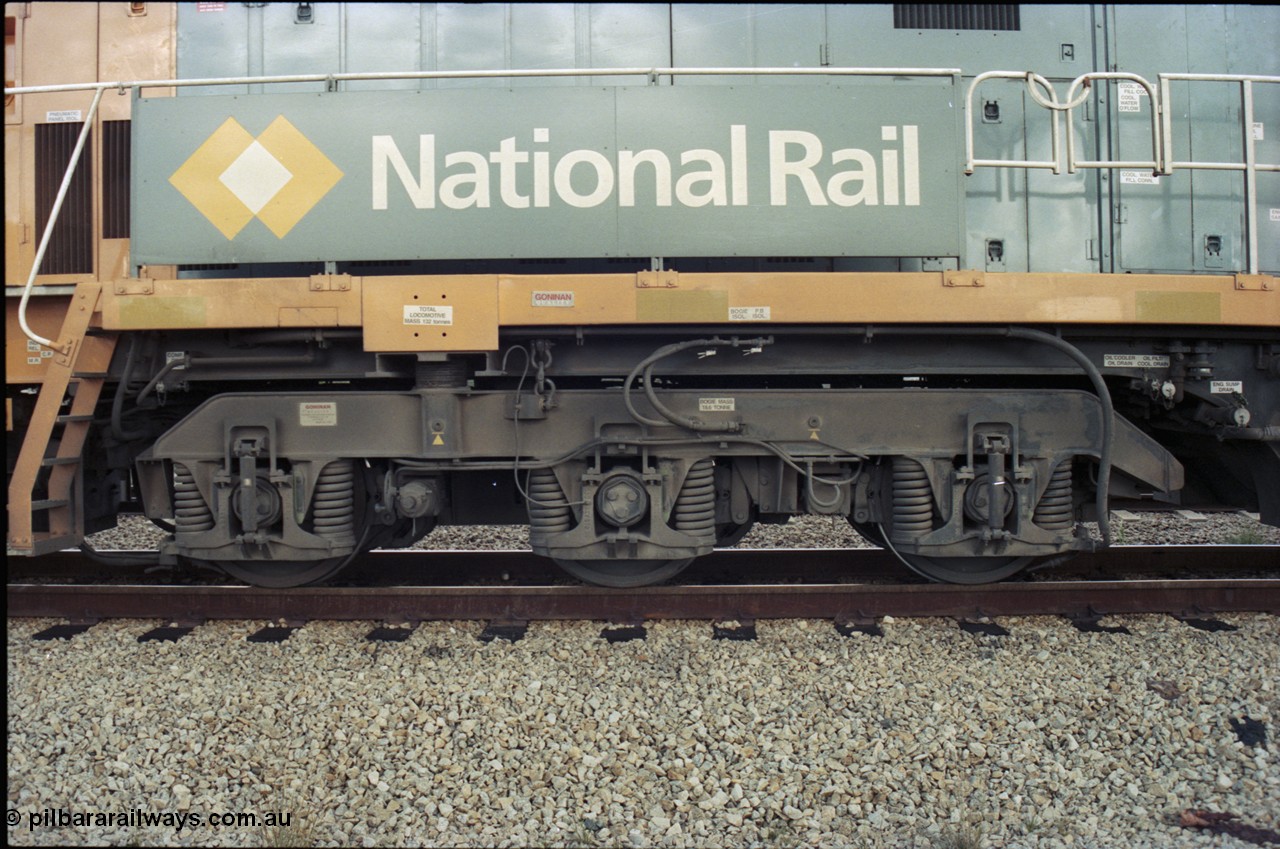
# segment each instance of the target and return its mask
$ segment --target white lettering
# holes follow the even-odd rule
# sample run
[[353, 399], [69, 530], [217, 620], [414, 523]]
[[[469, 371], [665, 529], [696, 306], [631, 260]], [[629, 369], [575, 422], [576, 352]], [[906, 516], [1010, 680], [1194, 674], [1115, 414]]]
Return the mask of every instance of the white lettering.
[[[827, 200], [812, 169], [822, 158], [822, 145], [820, 139], [810, 132], [789, 131], [769, 131], [770, 155], [770, 203], [775, 206], [787, 206], [787, 176], [798, 177], [810, 204], [816, 206], [827, 205]], [[802, 159], [792, 161], [787, 159], [786, 151], [787, 145], [800, 145], [805, 149]]]
[[748, 206], [748, 186], [747, 139], [747, 129], [745, 125], [732, 125], [730, 129], [731, 149], [730, 165], [732, 186], [731, 190], [732, 206]]
[[908, 206], [920, 206], [920, 199], [919, 153], [918, 136], [918, 127], [914, 125], [903, 125], [904, 182], [904, 203]]
[[544, 151], [540, 151], [533, 154], [534, 163], [534, 207], [545, 208], [550, 206], [549, 153]]
[[[725, 164], [723, 158], [717, 152], [707, 149], [694, 149], [682, 153], [681, 164], [686, 165], [694, 161], [706, 162], [711, 168], [704, 170], [692, 171], [681, 176], [676, 185], [676, 198], [683, 204], [690, 207], [700, 207], [710, 203], [719, 206], [727, 205]], [[703, 194], [695, 194], [692, 187], [701, 183], [710, 183], [709, 189]]]
[[499, 165], [499, 188], [501, 199], [506, 206], [513, 208], [526, 208], [530, 205], [528, 196], [520, 195], [516, 189], [516, 165], [529, 162], [529, 153], [515, 150], [516, 139], [512, 137], [503, 140], [499, 146], [499, 151], [490, 153], [489, 161]]
[[[882, 153], [882, 172], [884, 205], [889, 206], [895, 206], [899, 204], [898, 162], [898, 153], [896, 149], [886, 148]], [[897, 141], [897, 127], [882, 127], [882, 141]]]
[[[607, 158], [598, 152], [584, 149], [569, 152], [557, 162], [554, 173], [554, 182], [556, 191], [560, 198], [571, 206], [579, 208], [588, 208], [600, 205], [609, 197], [613, 190], [614, 182], [613, 169]], [[596, 171], [596, 188], [588, 194], [580, 194], [573, 189], [571, 179], [572, 169], [579, 164], [587, 164]]]
[[[440, 196], [442, 204], [453, 209], [461, 209], [475, 206], [486, 208], [490, 206], [489, 177], [488, 162], [482, 154], [469, 151], [450, 153], [445, 158], [446, 167], [457, 165], [469, 165], [472, 172], [452, 175], [443, 180], [440, 186]], [[469, 184], [473, 187], [469, 195], [463, 196], [457, 195], [457, 189]]]
[[671, 206], [672, 202], [670, 161], [664, 152], [652, 149], [638, 151], [620, 150], [618, 162], [619, 206], [631, 207], [635, 205], [635, 174], [637, 166], [644, 163], [652, 164], [654, 170], [655, 190], [655, 202], [657, 206]]
[[[509, 209], [548, 208], [554, 197], [569, 207], [587, 209], [609, 203], [617, 189], [616, 204], [624, 208], [637, 206], [637, 180], [646, 205], [652, 180], [652, 203], [658, 207], [748, 206], [749, 200], [749, 138], [746, 124], [729, 125], [727, 158], [722, 149], [696, 148], [679, 152], [682, 174], [672, 174], [674, 153], [652, 148], [619, 151], [615, 159], [592, 149], [570, 150], [553, 161], [550, 151], [519, 149], [517, 136], [504, 138], [490, 151], [452, 151], [443, 156], [443, 179], [437, 185], [436, 136], [420, 135], [416, 174], [390, 135], [372, 136], [372, 209], [385, 211], [390, 206], [388, 170], [393, 170], [410, 203], [417, 209], [435, 209], [437, 200], [448, 209], [489, 208], [494, 202], [491, 189], [496, 182], [499, 203]], [[849, 146], [831, 151], [827, 166], [823, 140], [817, 134], [797, 129], [768, 131], [769, 202], [775, 207], [789, 204], [794, 179], [810, 206], [921, 206], [920, 142], [918, 125], [880, 126], [881, 141], [887, 144], [878, 151]], [[549, 144], [548, 128], [534, 129], [533, 144]]]
[[416, 209], [435, 208], [435, 180], [434, 161], [435, 155], [434, 134], [420, 135], [419, 166], [419, 176], [416, 181], [410, 172], [407, 164], [391, 136], [373, 136], [372, 141], [372, 209], [383, 210], [388, 209], [387, 174], [388, 163], [393, 167]]
[[[879, 204], [876, 161], [873, 156], [865, 150], [851, 148], [835, 151], [832, 155], [833, 164], [850, 161], [857, 162], [862, 168], [837, 172], [828, 182], [827, 192], [832, 202], [838, 206], [847, 207], [862, 204], [873, 206]], [[861, 188], [854, 194], [847, 193], [844, 187], [851, 182], [861, 183]]]

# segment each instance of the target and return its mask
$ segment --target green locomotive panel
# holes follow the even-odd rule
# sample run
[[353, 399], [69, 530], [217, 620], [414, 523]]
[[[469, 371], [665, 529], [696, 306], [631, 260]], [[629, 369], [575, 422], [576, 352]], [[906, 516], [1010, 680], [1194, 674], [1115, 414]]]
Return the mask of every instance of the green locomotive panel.
[[898, 84], [738, 87], [542, 88], [301, 94], [142, 99], [134, 116], [133, 264], [403, 259], [785, 255], [868, 256], [959, 256], [962, 240], [958, 93], [952, 80], [945, 78]]

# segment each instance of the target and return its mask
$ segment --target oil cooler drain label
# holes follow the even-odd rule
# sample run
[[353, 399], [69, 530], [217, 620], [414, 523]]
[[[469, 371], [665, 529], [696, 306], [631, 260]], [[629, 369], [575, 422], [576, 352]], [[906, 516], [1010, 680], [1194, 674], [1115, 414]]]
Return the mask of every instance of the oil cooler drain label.
[[1170, 358], [1166, 355], [1124, 354], [1104, 354], [1104, 367], [1111, 368], [1164, 368], [1170, 366]]
[[403, 309], [403, 323], [407, 325], [428, 326], [451, 326], [453, 322], [453, 306], [426, 306], [406, 305]]
[[735, 399], [731, 397], [726, 398], [699, 398], [699, 412], [735, 412]]
[[299, 407], [299, 425], [305, 427], [328, 427], [337, 425], [337, 409], [336, 402], [300, 402]]

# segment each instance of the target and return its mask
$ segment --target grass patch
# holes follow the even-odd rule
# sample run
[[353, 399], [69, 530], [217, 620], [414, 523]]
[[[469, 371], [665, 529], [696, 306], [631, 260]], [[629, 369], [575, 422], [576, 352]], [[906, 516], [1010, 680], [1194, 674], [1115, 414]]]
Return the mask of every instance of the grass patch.
[[949, 828], [943, 831], [934, 845], [935, 849], [980, 849], [982, 836], [981, 830], [975, 827], [963, 826], [964, 827]]
[[302, 819], [296, 812], [288, 811], [289, 823], [284, 825], [263, 826], [262, 831], [262, 846], [267, 847], [311, 847], [317, 845], [317, 839], [311, 826]]
[[1238, 531], [1225, 539], [1225, 544], [1234, 545], [1262, 545], [1266, 543], [1264, 536], [1260, 530], [1255, 528], [1247, 528]]

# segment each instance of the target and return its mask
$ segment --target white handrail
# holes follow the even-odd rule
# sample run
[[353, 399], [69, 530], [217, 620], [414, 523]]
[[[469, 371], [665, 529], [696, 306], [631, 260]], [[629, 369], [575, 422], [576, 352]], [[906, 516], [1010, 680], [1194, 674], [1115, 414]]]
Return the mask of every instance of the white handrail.
[[[1076, 173], [1078, 168], [1151, 168], [1154, 173], [1167, 174], [1165, 170], [1159, 116], [1164, 111], [1154, 85], [1140, 75], [1124, 72], [1094, 72], [1081, 75], [1073, 81], [1068, 91], [1066, 110], [1067, 114], [1067, 143], [1068, 173]], [[1143, 161], [1077, 160], [1075, 152], [1073, 110], [1087, 99], [1090, 84], [1097, 79], [1137, 82], [1147, 91], [1151, 108], [1152, 160]], [[1077, 101], [1073, 97], [1077, 87], [1082, 87], [1081, 97]]]
[[62, 181], [39, 244], [33, 264], [20, 301], [18, 315], [21, 330], [30, 339], [45, 347], [54, 348], [56, 343], [35, 333], [30, 327], [27, 321], [26, 311], [33, 285], [52, 237], [58, 217], [90, 131], [104, 90], [98, 89], [95, 94]]
[[1231, 163], [1196, 161], [1174, 161], [1171, 109], [1167, 109], [1164, 124], [1165, 155], [1170, 173], [1176, 168], [1208, 170], [1230, 170], [1243, 171], [1245, 180], [1246, 256], [1248, 274], [1258, 274], [1258, 231], [1256, 201], [1257, 194], [1256, 179], [1257, 171], [1280, 172], [1280, 163], [1256, 163], [1256, 140], [1253, 134], [1254, 114], [1253, 83], [1280, 83], [1280, 77], [1256, 75], [1231, 75], [1172, 73], [1163, 73], [1159, 75], [1162, 100], [1167, 104], [1171, 98], [1170, 81], [1238, 82], [1241, 86], [1243, 131], [1243, 163]]
[[960, 77], [961, 69], [933, 68], [803, 67], [780, 67], [758, 68], [728, 67], [721, 68], [633, 67], [623, 68], [517, 70], [486, 71], [482, 70], [391, 72], [365, 72], [186, 79], [120, 81], [6, 88], [5, 94], [24, 94], [116, 89], [122, 92], [135, 88], [184, 87], [325, 82], [472, 79], [487, 79], [592, 76], [700, 76], [733, 75], [790, 76], [895, 76]]
[[[1057, 131], [1057, 116], [1066, 111], [1067, 129], [1067, 171], [1074, 174], [1078, 168], [1108, 169], [1127, 168], [1151, 168], [1155, 174], [1172, 175], [1177, 169], [1242, 171], [1245, 179], [1246, 267], [1249, 274], [1258, 274], [1258, 235], [1256, 201], [1257, 193], [1256, 180], [1258, 172], [1280, 172], [1280, 163], [1257, 163], [1256, 158], [1256, 141], [1253, 136], [1254, 110], [1253, 83], [1280, 84], [1280, 75], [1162, 73], [1158, 75], [1159, 87], [1138, 75], [1122, 72], [1090, 72], [1077, 77], [1070, 85], [1066, 102], [1059, 102], [1051, 84], [1041, 76], [1030, 72], [993, 71], [977, 75], [970, 84], [966, 97], [965, 129], [966, 155], [965, 174], [972, 174], [977, 167], [1049, 168], [1056, 174], [1061, 173]], [[973, 149], [974, 95], [979, 84], [991, 78], [1025, 79], [1033, 100], [1053, 113], [1052, 161], [975, 159]], [[1073, 111], [1087, 99], [1092, 81], [1099, 79], [1130, 81], [1142, 85], [1148, 94], [1151, 110], [1153, 159], [1149, 160], [1077, 160]], [[1174, 158], [1170, 81], [1207, 82], [1232, 82], [1241, 84], [1243, 132], [1243, 162], [1178, 161]], [[1037, 85], [1049, 92], [1053, 99], [1042, 98]]]
[[1043, 77], [1032, 72], [1017, 72], [993, 71], [979, 74], [970, 85], [966, 97], [965, 139], [966, 147], [966, 163], [964, 171], [965, 175], [972, 175], [976, 167], [1014, 167], [1051, 169], [1055, 175], [1061, 173], [1059, 149], [1059, 133], [1058, 116], [1056, 110], [1051, 117], [1051, 159], [1042, 161], [1022, 160], [975, 160], [973, 148], [973, 96], [979, 84], [985, 80], [994, 78], [1025, 79], [1028, 87], [1034, 97], [1044, 105], [1051, 105], [1040, 98], [1034, 85], [1042, 85], [1052, 94], [1056, 103], [1056, 95], [1051, 84]]

